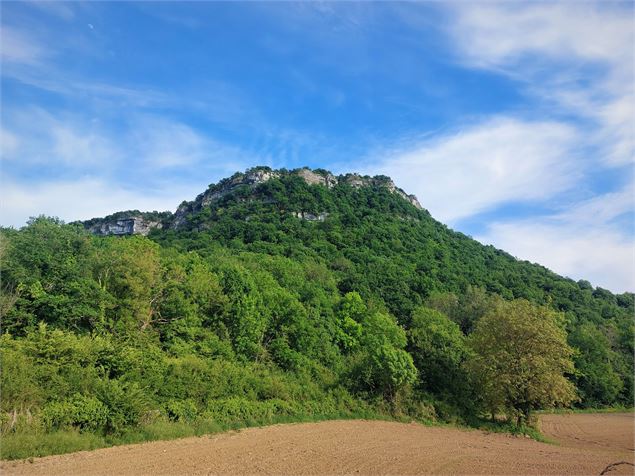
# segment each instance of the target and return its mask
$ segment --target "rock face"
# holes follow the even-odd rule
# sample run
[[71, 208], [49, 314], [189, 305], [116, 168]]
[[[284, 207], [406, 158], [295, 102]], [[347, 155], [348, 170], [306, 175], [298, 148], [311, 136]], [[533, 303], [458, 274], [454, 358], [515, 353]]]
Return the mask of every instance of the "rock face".
[[337, 185], [338, 181], [337, 177], [327, 172], [323, 174], [317, 173], [307, 168], [303, 168], [296, 171], [294, 173], [304, 179], [304, 181], [310, 185], [315, 185], [319, 184], [330, 188]]
[[306, 212], [296, 212], [294, 215], [298, 218], [309, 221], [325, 221], [329, 214], [328, 212], [323, 212], [316, 214], [314, 214]]
[[111, 235], [130, 235], [134, 234], [147, 235], [151, 230], [156, 228], [158, 229], [162, 228], [162, 223], [158, 221], [153, 221], [147, 220], [140, 216], [133, 216], [125, 218], [120, 218], [112, 220], [105, 220], [94, 224], [88, 227], [88, 230], [93, 234], [102, 236]]
[[[161, 221], [147, 218], [147, 214], [136, 211], [132, 212], [121, 212], [102, 219], [94, 219], [84, 223], [85, 227], [93, 233], [99, 235], [124, 235], [137, 234], [146, 235], [153, 229], [167, 227], [171, 229], [179, 229], [186, 225], [188, 217], [198, 212], [237, 190], [242, 188], [246, 189], [246, 194], [242, 197], [248, 197], [249, 191], [255, 189], [258, 185], [273, 179], [293, 174], [303, 179], [307, 184], [323, 186], [329, 189], [339, 185], [347, 185], [355, 188], [368, 187], [383, 187], [406, 200], [418, 209], [423, 209], [415, 196], [407, 194], [401, 189], [397, 187], [389, 177], [381, 175], [372, 177], [359, 175], [355, 173], [336, 176], [327, 171], [321, 169], [313, 170], [306, 168], [297, 169], [289, 172], [285, 170], [279, 171], [273, 170], [268, 167], [255, 167], [243, 173], [237, 173], [232, 176], [212, 185], [203, 193], [198, 195], [194, 200], [189, 202], [185, 201], [178, 207], [174, 215], [168, 214]], [[309, 221], [325, 221], [329, 214], [325, 212], [315, 214], [304, 212], [296, 212], [295, 217]], [[150, 214], [153, 219], [155, 215]]]
[[400, 188], [395, 185], [393, 181], [389, 177], [381, 175], [375, 176], [374, 177], [362, 176], [358, 174], [347, 174], [343, 177], [343, 181], [354, 188], [358, 188], [372, 186], [385, 187], [392, 193], [394, 193], [402, 197], [418, 209], [422, 210], [423, 208], [418, 201], [415, 195], [408, 194]]
[[173, 220], [170, 226], [171, 229], [178, 229], [185, 223], [188, 215], [196, 212], [227, 195], [242, 186], [247, 186], [254, 188], [258, 185], [272, 179], [280, 176], [280, 173], [264, 167], [257, 167], [242, 173], [237, 173], [227, 179], [222, 180], [218, 184], [210, 186], [206, 192], [197, 196], [193, 202], [183, 202], [177, 209]]

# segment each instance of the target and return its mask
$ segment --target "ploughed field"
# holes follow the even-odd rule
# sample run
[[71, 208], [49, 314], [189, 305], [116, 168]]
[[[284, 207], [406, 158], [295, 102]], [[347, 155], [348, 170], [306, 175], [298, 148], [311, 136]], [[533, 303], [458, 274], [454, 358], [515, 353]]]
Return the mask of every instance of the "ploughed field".
[[[634, 463], [634, 414], [630, 413], [544, 415], [540, 418], [543, 433], [557, 444], [546, 444], [522, 437], [443, 427], [431, 427], [393, 422], [356, 420], [284, 425], [248, 429], [217, 435], [115, 447], [86, 452], [40, 458], [29, 461], [1, 462], [0, 467], [2, 474], [45, 474], [50, 475], [93, 474], [398, 474], [580, 474], [599, 475], [609, 464], [623, 462]], [[634, 474], [634, 466], [621, 464], [608, 469], [607, 475]]]

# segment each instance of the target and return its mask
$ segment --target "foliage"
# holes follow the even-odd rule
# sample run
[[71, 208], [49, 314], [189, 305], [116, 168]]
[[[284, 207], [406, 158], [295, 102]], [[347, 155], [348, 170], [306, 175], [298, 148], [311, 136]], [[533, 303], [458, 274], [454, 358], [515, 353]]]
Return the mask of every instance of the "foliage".
[[485, 404], [493, 413], [499, 409], [517, 418], [519, 424], [528, 423], [532, 410], [570, 404], [576, 398], [574, 385], [564, 376], [574, 372], [572, 357], [573, 351], [566, 342], [566, 333], [563, 327], [562, 316], [547, 308], [533, 305], [524, 299], [501, 303], [493, 310], [478, 321], [474, 331], [467, 341], [474, 354], [467, 363], [467, 367], [481, 385], [481, 391]]
[[466, 377], [463, 372], [462, 365], [468, 353], [465, 343], [465, 338], [456, 324], [448, 319], [448, 317], [435, 310], [419, 306], [413, 313], [410, 328], [408, 332], [409, 350], [420, 373], [420, 384], [423, 389], [435, 393], [441, 393], [445, 392], [456, 393]]
[[[579, 407], [633, 404], [634, 294], [616, 295], [583, 281], [577, 283], [450, 230], [390, 190], [387, 177], [364, 178], [367, 186], [351, 187], [344, 178], [330, 187], [310, 185], [293, 173], [282, 171], [264, 183], [227, 189], [241, 174], [209, 187], [221, 197], [208, 203], [186, 202], [183, 228], [154, 230], [149, 237], [93, 237], [79, 224], [66, 225], [56, 218], [36, 217], [24, 229], [0, 229], [0, 354], [1, 364], [0, 430], [16, 451], [21, 443], [35, 455], [54, 447], [52, 434], [60, 440], [59, 450], [178, 435], [241, 424], [333, 416], [393, 414], [426, 420], [470, 421], [484, 410], [512, 409], [525, 418], [525, 411], [571, 401], [573, 382], [581, 398]], [[522, 372], [520, 382], [507, 363], [541, 371], [545, 378]], [[175, 216], [156, 213], [142, 216], [168, 224]], [[297, 218], [303, 214], [329, 213], [323, 222]], [[575, 353], [561, 342], [566, 336]]]

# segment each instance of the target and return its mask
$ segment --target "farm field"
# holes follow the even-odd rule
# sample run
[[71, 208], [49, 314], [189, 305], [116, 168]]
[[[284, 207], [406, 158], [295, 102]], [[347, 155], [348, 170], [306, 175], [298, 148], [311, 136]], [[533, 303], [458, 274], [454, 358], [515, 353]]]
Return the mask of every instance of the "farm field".
[[[61, 475], [78, 474], [396, 474], [579, 474], [599, 475], [609, 464], [624, 461], [633, 463], [634, 414], [630, 413], [543, 415], [541, 421], [543, 433], [558, 444], [545, 444], [527, 438], [444, 427], [431, 427], [393, 422], [356, 420], [269, 426], [216, 435], [116, 447], [64, 455], [37, 458], [32, 461], [1, 462], [0, 470], [4, 475], [33, 474]], [[621, 464], [606, 474], [633, 474], [633, 466]]]

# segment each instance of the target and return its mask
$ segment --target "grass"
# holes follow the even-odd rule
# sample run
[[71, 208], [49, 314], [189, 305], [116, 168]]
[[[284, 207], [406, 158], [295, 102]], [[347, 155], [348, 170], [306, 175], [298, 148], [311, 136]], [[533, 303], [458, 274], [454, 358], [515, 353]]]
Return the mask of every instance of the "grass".
[[77, 431], [59, 431], [55, 432], [41, 434], [35, 433], [17, 433], [3, 436], [0, 442], [0, 452], [2, 459], [20, 459], [72, 452], [84, 450], [91, 450], [103, 447], [108, 445], [104, 437], [89, 433], [81, 433]]
[[[190, 423], [160, 420], [152, 423], [129, 429], [118, 435], [110, 435], [104, 436], [92, 433], [75, 431], [59, 431], [48, 433], [39, 432], [27, 433], [22, 432], [4, 435], [0, 441], [0, 459], [7, 460], [21, 459], [97, 449], [112, 446], [162, 440], [172, 440], [180, 438], [213, 434], [250, 427], [257, 427], [275, 424], [315, 422], [339, 419], [357, 419], [411, 422], [413, 418], [406, 416], [396, 416], [369, 410], [324, 414], [276, 415], [267, 418], [222, 422], [200, 419]], [[426, 425], [437, 425], [465, 429], [475, 429], [495, 433], [503, 433], [527, 436], [537, 441], [555, 444], [536, 429], [525, 426], [519, 427], [511, 423], [500, 421], [493, 422], [486, 419], [475, 419], [465, 425], [418, 419], [417, 422]], [[634, 408], [614, 407], [616, 408], [555, 410], [536, 412], [540, 414], [597, 413], [632, 412]]]
[[535, 413], [542, 414], [577, 414], [600, 413], [631, 413], [635, 411], [635, 407], [623, 407], [620, 406], [616, 407], [587, 408], [574, 408], [558, 409], [542, 410]]
[[347, 413], [307, 415], [279, 415], [264, 419], [256, 419], [223, 423], [207, 420], [199, 420], [189, 423], [183, 422], [161, 421], [129, 429], [118, 435], [103, 436], [88, 432], [70, 431], [19, 433], [4, 434], [0, 441], [0, 460], [11, 460], [60, 454], [120, 445], [162, 440], [172, 440], [187, 437], [207, 435], [251, 427], [257, 427], [276, 424], [312, 422], [341, 419], [394, 420], [392, 416], [368, 411], [358, 411]]
[[546, 437], [536, 428], [529, 426], [518, 426], [512, 423], [500, 421], [492, 422], [492, 421], [484, 419], [474, 423], [471, 427], [480, 430], [493, 433], [505, 433], [520, 436], [525, 436], [540, 442], [551, 444], [555, 444], [556, 442]]

